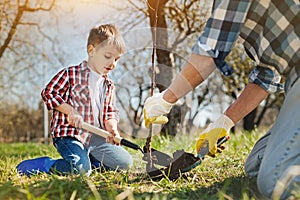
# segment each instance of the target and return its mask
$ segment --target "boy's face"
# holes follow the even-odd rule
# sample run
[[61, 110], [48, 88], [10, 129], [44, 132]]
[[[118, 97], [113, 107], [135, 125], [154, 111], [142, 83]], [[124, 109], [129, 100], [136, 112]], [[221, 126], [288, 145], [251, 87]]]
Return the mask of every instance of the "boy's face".
[[118, 61], [121, 55], [118, 50], [114, 45], [108, 44], [104, 44], [106, 45], [99, 45], [95, 47], [91, 45], [88, 48], [89, 59], [88, 60], [88, 65], [96, 72], [103, 75], [107, 74], [115, 68]]

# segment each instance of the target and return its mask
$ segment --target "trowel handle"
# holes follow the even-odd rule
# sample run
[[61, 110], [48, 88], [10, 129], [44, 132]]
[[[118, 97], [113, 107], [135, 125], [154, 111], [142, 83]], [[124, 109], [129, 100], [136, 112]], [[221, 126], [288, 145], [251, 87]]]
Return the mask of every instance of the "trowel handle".
[[135, 150], [140, 150], [143, 154], [143, 151], [140, 146], [128, 140], [123, 138], [120, 143], [120, 144]]
[[230, 139], [230, 136], [228, 135], [226, 136], [225, 136], [221, 138], [217, 141], [217, 146], [219, 146], [224, 143]]
[[[105, 130], [99, 128], [95, 126], [89, 124], [85, 122], [84, 122], [82, 126], [82, 128], [95, 134], [103, 137], [106, 138], [110, 136], [111, 136], [113, 135], [109, 132]], [[119, 136], [115, 136], [114, 138], [114, 142], [118, 143], [119, 145], [121, 142], [122, 138]]]
[[[198, 158], [199, 158], [203, 159], [205, 155], [206, 155], [210, 152], [209, 147], [209, 145], [208, 140], [205, 140], [202, 145], [202, 147], [201, 147], [199, 152], [198, 153]], [[223, 137], [219, 139], [218, 138], [217, 145], [218, 147], [230, 139], [230, 136], [228, 135]]]
[[[95, 134], [103, 137], [106, 138], [113, 135], [111, 133], [105, 130], [99, 128], [95, 126], [89, 124], [85, 122], [84, 122], [82, 126], [82, 128]], [[113, 141], [117, 143], [136, 150], [141, 150], [140, 146], [139, 146], [136, 144], [119, 136], [116, 136], [112, 138], [115, 140]]]

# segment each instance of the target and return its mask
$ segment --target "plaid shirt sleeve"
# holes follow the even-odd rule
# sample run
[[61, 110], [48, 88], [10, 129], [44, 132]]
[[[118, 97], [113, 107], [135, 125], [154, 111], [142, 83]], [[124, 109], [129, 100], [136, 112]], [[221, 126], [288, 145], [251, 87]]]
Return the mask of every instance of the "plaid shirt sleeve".
[[251, 3], [251, 1], [247, 0], [227, 0], [219, 1], [214, 1], [213, 11], [211, 16], [208, 20], [206, 26], [202, 35], [198, 39], [196, 43], [193, 47], [193, 52], [200, 55], [209, 56], [213, 58], [215, 63], [217, 67], [224, 75], [228, 76], [232, 74], [233, 70], [225, 61], [226, 57], [239, 36], [240, 30], [244, 22]]
[[116, 106], [115, 99], [115, 86], [113, 82], [113, 81], [106, 77], [105, 76], [106, 86], [105, 99], [104, 103], [103, 114], [103, 119], [104, 125], [106, 121], [110, 119], [116, 119], [118, 122], [119, 120], [119, 111]]
[[[212, 15], [208, 20], [203, 33], [198, 39], [196, 43], [193, 47], [193, 53], [212, 57], [217, 67], [224, 75], [229, 76], [234, 72], [232, 67], [225, 62], [226, 55], [227, 57], [240, 34], [246, 20], [248, 14], [252, 12], [253, 1], [247, 0], [216, 0], [214, 2]], [[281, 78], [277, 71], [273, 67], [267, 66], [262, 67], [258, 66], [251, 73], [249, 77], [249, 82], [257, 84], [270, 93], [278, 92], [282, 92], [284, 87], [280, 82]]]
[[41, 95], [49, 110], [53, 109], [58, 106], [65, 102], [65, 100], [63, 97], [69, 88], [68, 81], [68, 73], [66, 69], [64, 69], [62, 70], [56, 74], [46, 86], [45, 89], [42, 90]]
[[249, 77], [249, 82], [254, 83], [258, 85], [264, 89], [269, 93], [275, 93], [280, 92], [278, 93], [284, 92], [284, 84], [280, 83], [281, 79], [281, 76], [274, 70], [272, 70], [269, 68], [257, 66], [250, 74]]

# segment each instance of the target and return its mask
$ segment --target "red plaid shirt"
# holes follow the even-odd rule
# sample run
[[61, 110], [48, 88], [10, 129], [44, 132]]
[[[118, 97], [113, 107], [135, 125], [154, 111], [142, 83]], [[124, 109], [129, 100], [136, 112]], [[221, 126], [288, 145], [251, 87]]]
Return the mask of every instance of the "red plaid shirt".
[[[88, 132], [74, 127], [69, 124], [67, 120], [67, 115], [55, 110], [55, 108], [63, 103], [67, 103], [73, 107], [78, 113], [82, 115], [84, 121], [90, 124], [94, 124], [94, 118], [92, 110], [91, 99], [89, 92], [89, 79], [90, 71], [85, 60], [82, 63], [76, 66], [71, 66], [63, 69], [55, 75], [41, 92], [42, 97], [49, 110], [53, 110], [50, 124], [51, 130], [50, 129], [52, 138], [61, 137], [75, 137], [84, 144], [87, 145], [89, 142], [91, 134]], [[106, 76], [104, 76], [105, 80], [105, 98], [103, 107], [102, 116], [99, 120], [103, 122], [103, 125], [109, 119], [114, 119], [118, 120], [118, 110], [115, 106], [114, 99], [114, 93], [115, 87], [113, 82]]]

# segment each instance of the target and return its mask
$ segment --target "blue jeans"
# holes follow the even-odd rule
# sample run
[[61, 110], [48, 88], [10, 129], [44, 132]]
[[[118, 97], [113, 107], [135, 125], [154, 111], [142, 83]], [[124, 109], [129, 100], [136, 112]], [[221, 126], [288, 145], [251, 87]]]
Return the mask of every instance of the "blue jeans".
[[[300, 166], [300, 99], [300, 78], [287, 93], [285, 100], [282, 106], [276, 121], [272, 127], [255, 145], [247, 159], [245, 166], [245, 172], [251, 177], [257, 177], [257, 185], [260, 192], [265, 196], [269, 198], [275, 198], [286, 199], [291, 195], [293, 191], [298, 191], [300, 184], [300, 178], [299, 174], [291, 178], [287, 184], [283, 184], [285, 179], [288, 177], [288, 173], [296, 166]], [[281, 190], [281, 185], [283, 186]]]
[[66, 174], [81, 174], [90, 175], [92, 168], [91, 163], [96, 162], [101, 163], [102, 166], [109, 170], [124, 169], [129, 168], [132, 164], [132, 157], [123, 147], [110, 144], [111, 143], [106, 143], [104, 138], [97, 136], [99, 137], [92, 137], [91, 144], [87, 147], [85, 146], [75, 138], [72, 137], [54, 138], [53, 143], [59, 153], [62, 157], [62, 159], [59, 159], [52, 165], [51, 170], [59, 173]]

